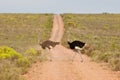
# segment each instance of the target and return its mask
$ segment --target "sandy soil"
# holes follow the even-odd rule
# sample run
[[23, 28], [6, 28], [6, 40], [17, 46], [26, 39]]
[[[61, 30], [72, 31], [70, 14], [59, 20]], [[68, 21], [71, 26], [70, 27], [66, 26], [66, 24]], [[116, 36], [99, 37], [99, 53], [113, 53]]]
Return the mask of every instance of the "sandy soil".
[[[120, 72], [116, 72], [112, 71], [104, 64], [96, 63], [91, 61], [90, 58], [85, 55], [82, 55], [82, 56], [84, 60], [83, 62], [80, 62], [80, 56], [77, 54], [73, 62], [72, 59], [74, 54], [76, 53], [69, 49], [68, 49], [61, 45], [57, 45], [57, 46], [50, 50], [49, 53], [51, 57], [52, 61], [38, 62], [34, 64], [33, 65], [30, 69], [27, 74], [23, 75], [24, 76], [26, 80], [120, 80]], [[54, 15], [53, 24], [53, 28], [51, 34], [50, 40], [60, 42], [64, 33], [64, 26], [63, 21], [60, 15]], [[39, 47], [40, 46], [36, 47], [39, 48]]]

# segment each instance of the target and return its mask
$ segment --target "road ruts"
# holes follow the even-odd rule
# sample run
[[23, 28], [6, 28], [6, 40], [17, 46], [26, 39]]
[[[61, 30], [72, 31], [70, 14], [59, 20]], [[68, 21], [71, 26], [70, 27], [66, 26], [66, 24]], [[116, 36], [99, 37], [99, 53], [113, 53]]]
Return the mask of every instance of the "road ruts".
[[53, 22], [53, 26], [50, 38], [49, 40], [57, 42], [61, 42], [64, 32], [64, 24], [61, 16], [59, 15], [54, 15]]

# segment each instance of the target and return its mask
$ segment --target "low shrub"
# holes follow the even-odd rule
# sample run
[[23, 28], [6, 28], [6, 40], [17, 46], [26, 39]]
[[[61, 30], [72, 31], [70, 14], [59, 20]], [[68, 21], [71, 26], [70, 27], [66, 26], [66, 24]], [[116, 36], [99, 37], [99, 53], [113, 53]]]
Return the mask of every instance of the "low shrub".
[[76, 26], [75, 22], [74, 22], [70, 21], [72, 22], [67, 22], [67, 25], [71, 27], [76, 27]]
[[92, 59], [97, 62], [102, 62], [100, 61], [104, 62], [108, 62], [109, 59], [112, 54], [110, 52], [106, 52], [104, 53], [98, 50], [94, 51], [93, 50], [91, 57], [92, 55]]
[[120, 53], [118, 52], [113, 52], [115, 53], [111, 52], [106, 52], [104, 53], [98, 50], [96, 50], [92, 52], [91, 55], [93, 61], [100, 62], [105, 62], [109, 63], [109, 66], [113, 69], [111, 70], [120, 71]]
[[116, 52], [118, 53], [115, 53], [110, 57], [108, 62], [113, 70], [118, 71], [120, 70], [120, 53]]
[[22, 55], [21, 54], [17, 52], [13, 49], [7, 46], [0, 46], [0, 59], [16, 59], [22, 57]]
[[29, 59], [25, 57], [22, 57], [15, 60], [15, 62], [16, 66], [20, 68], [21, 70], [22, 75], [23, 74], [27, 72], [27, 69], [30, 67], [31, 63]]
[[20, 68], [16, 67], [11, 61], [7, 60], [3, 60], [1, 61], [0, 62], [0, 80], [24, 80], [20, 74], [21, 74], [21, 72]]
[[38, 55], [37, 49], [36, 51], [34, 48], [31, 48], [25, 51], [27, 52], [24, 52], [28, 55], [34, 56]]
[[30, 62], [28, 58], [24, 57], [20, 58], [19, 58], [15, 60], [16, 65], [19, 67], [30, 67]]
[[98, 60], [106, 62], [108, 62], [109, 58], [110, 58], [111, 54], [107, 53], [102, 53], [98, 55], [98, 57], [99, 55]]
[[29, 59], [31, 63], [35, 63], [37, 61], [37, 57], [41, 56], [40, 55], [40, 51], [37, 50], [33, 48], [31, 48], [25, 51], [25, 56]]

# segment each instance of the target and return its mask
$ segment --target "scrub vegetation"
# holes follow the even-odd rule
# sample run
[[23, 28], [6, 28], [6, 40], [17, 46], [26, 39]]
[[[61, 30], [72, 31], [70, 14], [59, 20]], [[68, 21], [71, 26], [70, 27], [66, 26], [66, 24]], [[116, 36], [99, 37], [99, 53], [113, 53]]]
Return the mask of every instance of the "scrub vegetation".
[[0, 80], [24, 80], [22, 76], [22, 74], [25, 74], [28, 70], [29, 67], [31, 67], [31, 64], [36, 62], [39, 61], [44, 61], [45, 59], [45, 55], [43, 56], [41, 48], [40, 50], [35, 49], [37, 48], [32, 48], [32, 46], [38, 45], [38, 43], [43, 41], [43, 40], [48, 38], [50, 36], [48, 35], [51, 31], [52, 25], [52, 17], [53, 17], [50, 13], [49, 15], [47, 14], [0, 14]]
[[68, 40], [72, 41], [77, 39], [78, 40], [85, 42], [89, 45], [88, 49], [84, 49], [82, 52], [86, 53], [87, 55], [92, 57], [92, 61], [93, 60], [97, 62], [105, 62], [109, 63], [109, 66], [114, 70], [120, 70], [120, 14], [109, 14], [105, 13], [107, 14], [64, 14], [62, 15], [64, 20], [65, 26], [65, 34], [63, 40], [63, 44], [67, 45], [66, 40]]

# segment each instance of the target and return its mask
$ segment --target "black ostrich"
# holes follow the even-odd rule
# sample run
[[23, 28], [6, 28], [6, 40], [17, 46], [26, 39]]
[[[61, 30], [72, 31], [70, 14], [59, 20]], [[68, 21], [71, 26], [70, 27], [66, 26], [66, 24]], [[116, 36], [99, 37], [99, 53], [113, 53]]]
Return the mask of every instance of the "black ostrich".
[[76, 47], [82, 48], [86, 45], [84, 44], [86, 43], [76, 40], [72, 42], [69, 42], [68, 40], [69, 47], [72, 49], [76, 49]]
[[49, 48], [47, 49], [51, 49], [60, 43], [61, 42], [56, 42], [49, 40], [45, 40], [47, 41], [42, 42], [42, 45], [40, 42], [41, 47], [44, 49]]
[[83, 62], [83, 58], [82, 58], [80, 50], [86, 45], [86, 43], [76, 40], [72, 42], [67, 41], [69, 42], [68, 43], [71, 50], [72, 49], [74, 52], [75, 50], [75, 56], [74, 54], [72, 61], [76, 55], [76, 53], [79, 53], [80, 54], [81, 62]]

